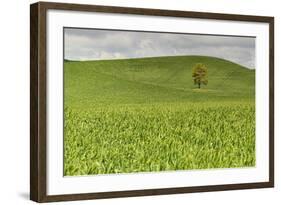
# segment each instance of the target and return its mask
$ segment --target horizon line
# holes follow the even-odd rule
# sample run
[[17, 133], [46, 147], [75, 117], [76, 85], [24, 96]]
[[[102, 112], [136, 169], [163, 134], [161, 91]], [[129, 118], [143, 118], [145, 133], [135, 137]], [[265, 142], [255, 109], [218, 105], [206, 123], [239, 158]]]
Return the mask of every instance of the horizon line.
[[205, 55], [170, 55], [164, 56], [164, 55], [162, 56], [155, 56], [141, 57], [123, 58], [119, 58], [101, 59], [71, 59], [65, 58], [62, 60], [66, 61], [79, 62], [96, 61], [108, 61], [121, 60], [125, 60], [144, 59], [157, 58], [174, 57], [206, 57], [218, 59], [227, 61], [232, 63], [246, 68], [250, 70], [255, 70], [255, 67], [248, 67], [235, 62], [224, 58], [217, 57]]

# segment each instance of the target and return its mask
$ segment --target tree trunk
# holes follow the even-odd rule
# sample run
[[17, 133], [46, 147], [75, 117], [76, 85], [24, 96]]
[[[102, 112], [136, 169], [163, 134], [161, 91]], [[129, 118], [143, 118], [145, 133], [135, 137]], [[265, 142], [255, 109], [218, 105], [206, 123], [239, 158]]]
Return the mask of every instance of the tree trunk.
[[200, 90], [201, 86], [201, 83], [198, 83], [198, 87]]

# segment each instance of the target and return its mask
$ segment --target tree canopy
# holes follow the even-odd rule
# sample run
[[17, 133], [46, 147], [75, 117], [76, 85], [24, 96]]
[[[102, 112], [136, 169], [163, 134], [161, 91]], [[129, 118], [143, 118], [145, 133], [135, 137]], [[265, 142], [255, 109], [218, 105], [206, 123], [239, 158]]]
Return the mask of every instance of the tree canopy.
[[208, 83], [208, 79], [207, 72], [208, 74], [207, 68], [204, 64], [200, 63], [198, 63], [193, 67], [192, 72], [192, 77], [195, 85], [198, 85], [199, 90], [200, 89], [202, 84], [207, 85]]

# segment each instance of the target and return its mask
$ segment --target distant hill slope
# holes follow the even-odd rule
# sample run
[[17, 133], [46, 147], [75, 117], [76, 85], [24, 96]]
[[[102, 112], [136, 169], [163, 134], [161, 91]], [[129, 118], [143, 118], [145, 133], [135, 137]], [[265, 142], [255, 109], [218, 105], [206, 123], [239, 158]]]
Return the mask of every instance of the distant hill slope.
[[[166, 102], [193, 102], [202, 101], [206, 102], [211, 101], [229, 101], [254, 100], [255, 84], [255, 71], [229, 61], [217, 58], [204, 56], [173, 56], [169, 57], [158, 57], [134, 59], [87, 61], [76, 62], [74, 61], [64, 61], [64, 80], [65, 104], [68, 106], [78, 106], [82, 103], [85, 106], [93, 106], [97, 103], [109, 104], [114, 103], [143, 103]], [[209, 84], [201, 89], [197, 89], [192, 80], [192, 67], [197, 63], [202, 63], [206, 65], [208, 69], [208, 76]]]

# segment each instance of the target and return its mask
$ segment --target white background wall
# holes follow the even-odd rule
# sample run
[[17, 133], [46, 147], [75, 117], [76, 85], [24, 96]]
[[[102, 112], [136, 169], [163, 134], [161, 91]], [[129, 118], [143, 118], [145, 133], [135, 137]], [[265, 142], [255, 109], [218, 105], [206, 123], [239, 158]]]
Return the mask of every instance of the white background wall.
[[[28, 200], [29, 196], [29, 4], [36, 1], [18, 0], [1, 1], [0, 12], [0, 63], [0, 143], [0, 204], [6, 205], [10, 204], [17, 205], [31, 204], [34, 203]], [[174, 195], [166, 196], [141, 197], [117, 199], [111, 199], [92, 201], [67, 202], [70, 204], [95, 204], [99, 205], [120, 204], [126, 205], [135, 204], [218, 204], [278, 204], [281, 194], [280, 164], [281, 149], [280, 142], [281, 126], [278, 125], [281, 121], [281, 108], [278, 106], [281, 102], [281, 92], [277, 92], [281, 89], [281, 82], [278, 78], [281, 74], [280, 65], [281, 61], [280, 51], [281, 19], [280, 5], [278, 0], [174, 0], [167, 1], [163, 0], [78, 0], [71, 1], [60, 0], [60, 2], [68, 2], [135, 7], [142, 7], [164, 9], [199, 11], [229, 13], [257, 15], [266, 15], [275, 16], [275, 77], [276, 81], [275, 86], [275, 143], [276, 185], [274, 189], [245, 190]]]

